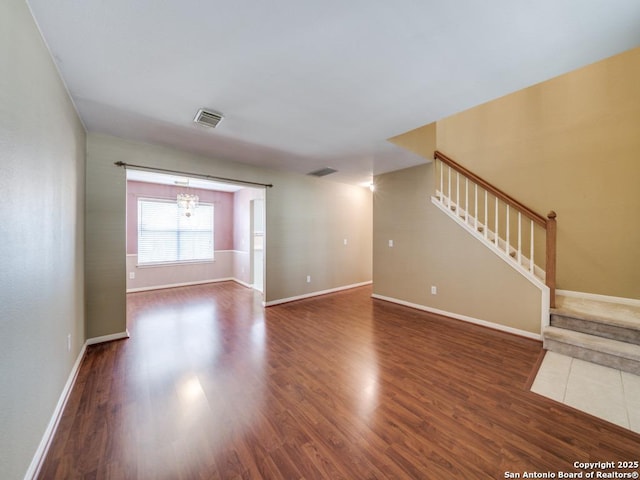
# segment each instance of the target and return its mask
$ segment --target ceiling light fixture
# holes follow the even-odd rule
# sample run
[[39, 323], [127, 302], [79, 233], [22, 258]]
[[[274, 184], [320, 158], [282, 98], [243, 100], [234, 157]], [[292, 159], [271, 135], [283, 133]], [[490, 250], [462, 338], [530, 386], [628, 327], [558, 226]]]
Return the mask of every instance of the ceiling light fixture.
[[193, 214], [193, 210], [198, 207], [199, 198], [197, 195], [185, 193], [178, 193], [177, 196], [177, 202], [178, 208], [184, 210], [185, 217], [189, 217]]
[[370, 188], [368, 189], [371, 190], [369, 191], [374, 192], [376, 188], [375, 184], [373, 180], [370, 181], [363, 182], [358, 184], [362, 187]]

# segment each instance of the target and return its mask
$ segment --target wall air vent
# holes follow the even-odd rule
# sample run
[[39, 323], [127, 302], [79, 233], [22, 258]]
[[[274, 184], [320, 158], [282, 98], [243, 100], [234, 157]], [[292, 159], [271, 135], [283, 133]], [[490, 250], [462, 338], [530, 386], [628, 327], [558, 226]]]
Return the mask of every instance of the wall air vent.
[[194, 122], [200, 125], [208, 127], [214, 128], [223, 120], [223, 115], [219, 113], [209, 110], [201, 108], [197, 113], [194, 119]]
[[321, 177], [335, 173], [338, 171], [332, 168], [326, 167], [321, 169], [308, 173], [308, 175], [319, 177]]

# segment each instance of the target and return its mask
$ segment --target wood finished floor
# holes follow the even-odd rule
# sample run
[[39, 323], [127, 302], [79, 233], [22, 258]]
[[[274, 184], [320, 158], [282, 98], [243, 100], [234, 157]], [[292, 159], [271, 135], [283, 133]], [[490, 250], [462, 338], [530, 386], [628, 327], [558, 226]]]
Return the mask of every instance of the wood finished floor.
[[39, 479], [476, 479], [505, 478], [505, 472], [572, 470], [573, 461], [639, 460], [640, 442], [638, 435], [528, 391], [525, 386], [540, 356], [541, 343], [369, 298], [372, 290], [366, 287], [262, 309], [261, 298], [251, 290], [230, 282], [128, 295], [129, 339], [89, 347]]

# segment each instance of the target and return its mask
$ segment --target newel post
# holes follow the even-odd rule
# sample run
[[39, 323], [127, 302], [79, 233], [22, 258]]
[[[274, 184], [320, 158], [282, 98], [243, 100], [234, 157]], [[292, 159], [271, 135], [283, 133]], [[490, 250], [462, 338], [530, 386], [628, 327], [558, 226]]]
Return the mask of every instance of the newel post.
[[546, 227], [546, 284], [549, 288], [550, 292], [550, 307], [555, 309], [555, 301], [556, 295], [555, 291], [556, 287], [556, 238], [557, 232], [556, 213], [551, 210], [547, 216]]

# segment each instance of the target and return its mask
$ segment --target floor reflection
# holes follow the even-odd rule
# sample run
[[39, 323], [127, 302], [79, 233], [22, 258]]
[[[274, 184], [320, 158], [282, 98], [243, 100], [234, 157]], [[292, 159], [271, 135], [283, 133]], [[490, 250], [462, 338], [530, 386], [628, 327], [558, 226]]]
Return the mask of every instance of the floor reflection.
[[[193, 438], [201, 438], [203, 427], [208, 430], [206, 441], [212, 448], [223, 444], [228, 435], [240, 433], [242, 424], [250, 425], [259, 413], [264, 401], [265, 345], [267, 339], [260, 294], [238, 285], [228, 283], [128, 294], [128, 326], [131, 337], [127, 345], [127, 384], [138, 396], [141, 389], [149, 392], [146, 408], [159, 414], [141, 417], [151, 423], [142, 426], [139, 440], [146, 445], [161, 445], [169, 438], [179, 450], [187, 448]], [[243, 418], [243, 422], [230, 425], [229, 418]]]

